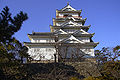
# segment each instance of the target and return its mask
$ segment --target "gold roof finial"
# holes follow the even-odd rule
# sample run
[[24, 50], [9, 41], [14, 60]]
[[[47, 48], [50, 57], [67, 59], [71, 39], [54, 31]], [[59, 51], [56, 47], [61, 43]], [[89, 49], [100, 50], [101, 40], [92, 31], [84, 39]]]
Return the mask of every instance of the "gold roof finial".
[[67, 5], [69, 5], [69, 1], [68, 0]]

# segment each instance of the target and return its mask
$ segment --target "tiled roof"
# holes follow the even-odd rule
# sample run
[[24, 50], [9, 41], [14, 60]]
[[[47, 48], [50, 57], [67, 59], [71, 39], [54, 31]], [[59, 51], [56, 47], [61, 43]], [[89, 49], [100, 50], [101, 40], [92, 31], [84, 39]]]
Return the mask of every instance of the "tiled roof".
[[[85, 46], [92, 46], [96, 47], [98, 43], [99, 45], [98, 41], [97, 43], [93, 42], [92, 42], [87, 42], [83, 44], [79, 43], [60, 43], [58, 44], [65, 45], [71, 45], [72, 47], [72, 45], [76, 46], [80, 45]], [[56, 43], [55, 42], [51, 43], [33, 43], [29, 42], [25, 42], [23, 43], [27, 46], [31, 46], [34, 45], [32, 46], [42, 45], [40, 46], [47, 45], [56, 45]]]

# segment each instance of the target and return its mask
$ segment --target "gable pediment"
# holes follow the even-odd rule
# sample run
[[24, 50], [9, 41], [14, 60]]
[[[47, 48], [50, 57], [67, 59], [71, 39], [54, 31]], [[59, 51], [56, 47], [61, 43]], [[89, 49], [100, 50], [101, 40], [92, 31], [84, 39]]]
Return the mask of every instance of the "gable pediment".
[[54, 32], [57, 34], [68, 34], [66, 32], [61, 29], [58, 30]]
[[71, 36], [67, 38], [60, 41], [60, 42], [67, 43], [84, 43], [84, 42], [79, 40], [72, 35]]
[[60, 10], [63, 11], [76, 11], [76, 9], [72, 8], [69, 4], [62, 9]]
[[66, 21], [68, 20], [77, 21], [73, 18], [75, 17], [69, 16], [67, 16], [65, 20]]
[[74, 40], [69, 40], [65, 41], [65, 43], [80, 43], [78, 41]]
[[87, 32], [82, 29], [76, 31], [72, 34], [91, 34]]
[[63, 27], [68, 26], [79, 26], [81, 25], [75, 22], [70, 20], [71, 21], [67, 21], [60, 25]]

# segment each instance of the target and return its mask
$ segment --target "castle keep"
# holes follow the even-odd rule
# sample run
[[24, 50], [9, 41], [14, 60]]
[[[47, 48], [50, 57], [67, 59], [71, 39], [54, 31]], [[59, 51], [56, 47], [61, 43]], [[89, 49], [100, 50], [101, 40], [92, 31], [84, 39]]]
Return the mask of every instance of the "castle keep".
[[54, 61], [56, 59], [58, 62], [62, 57], [62, 59], [67, 58], [65, 59], [73, 58], [77, 58], [84, 57], [88, 58], [90, 57], [94, 57], [94, 49], [97, 45], [98, 43], [93, 42], [92, 38], [94, 34], [95, 33], [88, 33], [88, 31], [90, 27], [90, 25], [86, 26], [84, 25], [86, 20], [86, 17], [84, 20], [81, 15], [82, 10], [77, 10], [72, 7], [68, 4], [66, 6], [60, 10], [56, 10], [56, 18], [53, 18], [53, 25], [50, 25], [51, 32], [32, 32], [32, 34], [28, 34], [28, 36], [30, 40], [30, 42], [24, 42], [25, 46], [27, 46], [29, 50], [28, 51], [29, 55], [34, 59], [32, 60], [50, 61]]

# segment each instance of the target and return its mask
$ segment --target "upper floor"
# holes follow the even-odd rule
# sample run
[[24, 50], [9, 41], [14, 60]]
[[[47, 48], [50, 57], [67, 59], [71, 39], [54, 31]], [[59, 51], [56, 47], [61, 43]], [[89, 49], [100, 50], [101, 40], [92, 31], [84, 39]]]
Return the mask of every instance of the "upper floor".
[[77, 10], [69, 5], [68, 3], [67, 6], [66, 6], [60, 10], [56, 10], [56, 18], [61, 18], [72, 17], [82, 19], [82, 16], [79, 15], [81, 14], [82, 10]]

